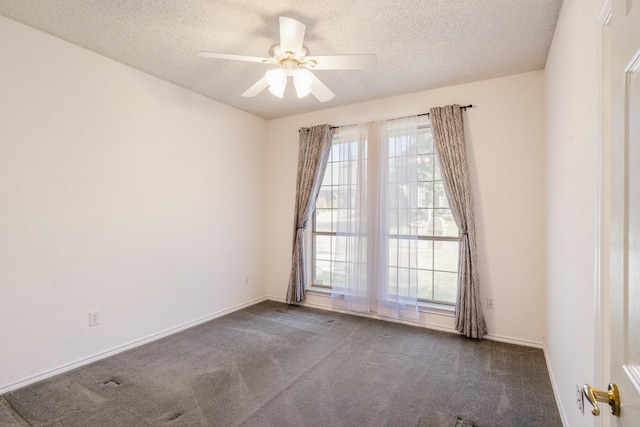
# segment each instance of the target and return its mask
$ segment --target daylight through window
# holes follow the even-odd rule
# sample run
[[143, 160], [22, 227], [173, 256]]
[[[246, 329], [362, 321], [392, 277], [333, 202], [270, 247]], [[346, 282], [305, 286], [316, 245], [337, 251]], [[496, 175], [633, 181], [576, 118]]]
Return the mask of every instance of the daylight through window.
[[[404, 293], [423, 301], [451, 304], [455, 303], [457, 288], [458, 252], [460, 235], [452, 215], [444, 188], [430, 126], [421, 124], [412, 138], [418, 139], [409, 142], [407, 135], [389, 135], [383, 159], [387, 163], [383, 173], [388, 173], [387, 204], [387, 220], [380, 230], [388, 241], [388, 251], [382, 251], [388, 267], [388, 277], [386, 285], [390, 293]], [[341, 225], [353, 212], [352, 206], [356, 203], [350, 190], [353, 182], [345, 177], [360, 174], [365, 183], [368, 192], [373, 193], [382, 190], [376, 187], [378, 180], [367, 175], [367, 170], [359, 170], [353, 158], [358, 155], [367, 157], [367, 148], [350, 141], [338, 131], [334, 139], [330, 156], [313, 217], [312, 235], [313, 285], [330, 288], [341, 285], [350, 266], [349, 259], [345, 255], [352, 240]], [[407, 180], [407, 174], [402, 165], [411, 164], [415, 172]], [[411, 203], [405, 203], [404, 198], [412, 198]], [[416, 288], [417, 295], [409, 295]]]

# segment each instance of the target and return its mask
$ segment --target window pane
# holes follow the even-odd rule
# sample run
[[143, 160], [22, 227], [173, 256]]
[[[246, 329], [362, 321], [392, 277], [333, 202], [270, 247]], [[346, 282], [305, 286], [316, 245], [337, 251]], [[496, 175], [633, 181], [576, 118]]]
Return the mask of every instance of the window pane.
[[321, 232], [332, 232], [332, 209], [321, 209], [317, 208], [315, 212], [316, 212], [316, 231]]
[[420, 269], [433, 269], [433, 248], [434, 242], [430, 240], [417, 240], [418, 250], [418, 254], [417, 267]]
[[430, 270], [417, 270], [418, 280], [418, 298], [426, 300], [433, 300], [433, 272]]
[[410, 270], [407, 268], [397, 268], [397, 283], [398, 287], [397, 289], [398, 295], [405, 296], [409, 296], [410, 282]]
[[442, 179], [442, 175], [441, 171], [438, 157], [435, 157], [434, 160], [434, 176], [436, 180], [440, 180]]
[[407, 192], [408, 207], [412, 208], [414, 209], [418, 207], [418, 183], [416, 182], [414, 177], [412, 182], [408, 183], [405, 187]]
[[433, 222], [429, 220], [433, 214], [433, 209], [418, 209], [418, 236], [433, 236]]
[[405, 137], [401, 137], [395, 138], [398, 142], [400, 148], [400, 152], [399, 154], [403, 157], [411, 159], [412, 156], [413, 158], [416, 154], [415, 140], [412, 138], [407, 136]]
[[[397, 293], [397, 268], [393, 267], [390, 267], [389, 270], [388, 287], [388, 291], [390, 295], [396, 295]], [[384, 286], [384, 284], [380, 284], [380, 286]]]
[[315, 252], [315, 258], [318, 260], [331, 260], [332, 247], [331, 236], [316, 235], [314, 244]]
[[400, 239], [395, 241], [397, 245], [397, 266], [402, 267], [409, 267], [416, 264], [415, 261], [411, 263], [412, 254], [411, 248], [410, 241], [405, 239]]
[[432, 182], [420, 182], [418, 185], [418, 200], [417, 200], [419, 208], [426, 208], [433, 207], [433, 196], [434, 190]]
[[427, 156], [423, 155], [419, 155], [418, 157], [417, 155], [417, 171], [418, 181], [427, 181], [427, 175], [429, 171], [429, 165], [427, 160]]
[[332, 286], [339, 287], [344, 287], [346, 283], [345, 282], [346, 276], [345, 272], [346, 268], [346, 263], [342, 262], [333, 262], [332, 265], [333, 268], [331, 278], [331, 282]]
[[394, 139], [390, 139], [388, 142], [388, 149], [389, 157], [392, 158], [397, 156], [398, 155], [396, 147], [396, 144]]
[[409, 296], [413, 298], [417, 298], [418, 272], [419, 271], [414, 268], [409, 271], [410, 277], [410, 279]]
[[332, 208], [332, 186], [324, 186], [320, 188], [320, 189], [316, 203], [316, 209], [321, 208]]
[[328, 162], [325, 172], [322, 183], [322, 186], [328, 186], [332, 185], [332, 170], [333, 164]]
[[459, 235], [458, 228], [454, 220], [450, 209], [434, 209], [434, 235], [439, 236], [458, 237]]
[[433, 151], [433, 137], [431, 129], [422, 129], [417, 134], [418, 138], [417, 143], [417, 149], [419, 154], [432, 153]]
[[314, 283], [320, 285], [327, 286], [331, 286], [331, 261], [325, 261], [315, 260], [314, 273]]
[[409, 239], [410, 255], [410, 262], [409, 266], [414, 269], [417, 268], [418, 264], [419, 252], [419, 241], [414, 238], [410, 240]]
[[457, 241], [453, 242], [447, 241], [437, 241], [433, 243], [435, 247], [434, 256], [434, 270], [437, 270], [453, 272], [457, 272], [458, 268], [458, 254], [459, 244]]
[[342, 173], [341, 177], [343, 182], [353, 182], [351, 183], [359, 182], [364, 176], [363, 174], [359, 179], [360, 167], [363, 163], [356, 158], [356, 159], [346, 162], [342, 164]]
[[398, 266], [398, 258], [401, 251], [398, 244], [398, 239], [389, 239], [389, 253], [388, 251], [389, 265], [390, 267], [394, 267]]
[[391, 183], [397, 183], [399, 180], [400, 171], [399, 168], [401, 163], [398, 157], [391, 157], [388, 161], [389, 168], [388, 169], [388, 178], [389, 176], [388, 182]]
[[334, 185], [340, 182], [341, 174], [341, 170], [343, 167], [344, 162], [337, 162], [331, 164], [331, 168], [326, 171], [326, 173], [331, 172], [332, 178], [332, 182]]
[[336, 223], [335, 223], [332, 231], [337, 232], [337, 231], [344, 232], [348, 230], [348, 225], [349, 211], [346, 209], [338, 209], [334, 211], [336, 216], [335, 219]]
[[340, 146], [343, 144], [339, 144], [335, 143], [335, 138], [330, 151], [329, 162], [330, 163], [337, 161], [340, 157]]
[[437, 181], [434, 183], [435, 195], [433, 202], [433, 207], [438, 208], [449, 208], [449, 202], [446, 195], [443, 182], [441, 181]]
[[340, 261], [345, 261], [346, 253], [347, 238], [344, 236], [334, 236], [332, 239], [333, 255], [333, 259]]
[[356, 253], [367, 254], [367, 237], [360, 238], [355, 236], [353, 237], [347, 237], [347, 246], [348, 250], [358, 252]]
[[443, 218], [443, 210], [435, 209], [433, 211], [433, 216], [428, 223], [431, 232], [431, 236], [445, 236], [447, 231], [447, 222], [445, 218]]
[[344, 208], [350, 205], [348, 199], [350, 195], [348, 186], [344, 185], [339, 185], [334, 187], [334, 191], [333, 196], [334, 201], [333, 208]]
[[399, 234], [398, 227], [399, 220], [399, 216], [398, 209], [393, 208], [395, 209], [390, 209], [388, 213], [388, 220], [389, 234], [394, 235], [395, 235]]
[[455, 303], [457, 288], [457, 273], [437, 272], [434, 272], [434, 300], [444, 302]]
[[398, 234], [403, 235], [409, 235], [411, 230], [410, 231], [411, 219], [411, 209], [398, 209], [397, 213], [398, 215], [398, 222], [396, 225], [398, 232]]
[[417, 171], [418, 175], [418, 181], [434, 181], [434, 164], [435, 162], [434, 155], [423, 155], [419, 156], [418, 161]]
[[399, 190], [397, 185], [390, 185], [388, 191], [388, 198], [389, 208], [394, 209], [398, 208], [400, 207], [399, 198]]

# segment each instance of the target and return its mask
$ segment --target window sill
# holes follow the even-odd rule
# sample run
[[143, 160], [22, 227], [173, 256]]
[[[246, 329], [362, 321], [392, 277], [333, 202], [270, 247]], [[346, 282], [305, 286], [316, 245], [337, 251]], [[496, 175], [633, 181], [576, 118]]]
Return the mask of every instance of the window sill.
[[[432, 302], [418, 301], [418, 310], [423, 313], [442, 315], [452, 317], [455, 315], [455, 307], [451, 305], [436, 303]], [[331, 298], [331, 289], [317, 286], [312, 286], [306, 290], [306, 294], [330, 298]], [[338, 298], [345, 299], [342, 295]]]
[[455, 306], [444, 304], [429, 302], [420, 301], [418, 304], [419, 306], [419, 311], [427, 313], [438, 314], [454, 317], [455, 313]]

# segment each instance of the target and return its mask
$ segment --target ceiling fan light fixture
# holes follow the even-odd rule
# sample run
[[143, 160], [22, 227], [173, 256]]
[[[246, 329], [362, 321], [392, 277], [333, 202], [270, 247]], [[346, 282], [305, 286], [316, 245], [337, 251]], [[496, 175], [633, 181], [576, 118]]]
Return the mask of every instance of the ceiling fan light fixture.
[[253, 62], [280, 67], [268, 72], [240, 96], [247, 97], [254, 97], [267, 88], [274, 95], [283, 99], [289, 75], [293, 78], [298, 99], [311, 94], [320, 102], [326, 102], [334, 98], [335, 94], [319, 79], [313, 74], [309, 70], [366, 70], [375, 68], [377, 64], [377, 56], [370, 54], [309, 56], [309, 50], [304, 44], [304, 38], [306, 26], [293, 18], [279, 17], [280, 31], [280, 41], [270, 46], [268, 58], [234, 54], [202, 51], [198, 53], [200, 57]]
[[280, 98], [284, 97], [283, 96], [287, 81], [287, 74], [285, 70], [281, 68], [276, 68], [278, 69], [273, 69], [266, 72], [266, 78], [269, 85], [269, 91], [274, 95]]
[[293, 71], [293, 76], [294, 84], [298, 98], [302, 98], [308, 95], [312, 91], [313, 75], [308, 69], [303, 68], [299, 68]]

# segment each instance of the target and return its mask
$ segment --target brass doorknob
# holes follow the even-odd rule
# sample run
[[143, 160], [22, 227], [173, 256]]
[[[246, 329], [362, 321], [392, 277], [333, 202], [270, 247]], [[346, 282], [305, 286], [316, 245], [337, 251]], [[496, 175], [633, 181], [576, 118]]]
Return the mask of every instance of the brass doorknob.
[[589, 403], [593, 406], [592, 413], [595, 416], [599, 416], [600, 410], [597, 402], [609, 403], [610, 411], [614, 416], [620, 416], [620, 399], [618, 389], [616, 384], [611, 384], [609, 384], [608, 391], [605, 391], [592, 388], [589, 384], [583, 384], [583, 393]]

